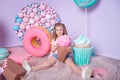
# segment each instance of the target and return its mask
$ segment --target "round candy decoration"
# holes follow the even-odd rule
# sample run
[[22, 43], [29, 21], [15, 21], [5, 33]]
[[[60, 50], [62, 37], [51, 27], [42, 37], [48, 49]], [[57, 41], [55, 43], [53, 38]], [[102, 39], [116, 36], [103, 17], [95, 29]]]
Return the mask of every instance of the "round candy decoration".
[[74, 0], [75, 4], [81, 7], [86, 8], [90, 7], [96, 3], [96, 0]]
[[44, 3], [34, 3], [27, 5], [27, 6], [20, 10], [15, 18], [15, 24], [13, 28], [20, 40], [23, 41], [25, 32], [31, 28], [34, 27], [42, 26], [49, 30], [51, 32], [53, 32], [54, 24], [58, 22], [61, 22], [61, 20], [58, 15], [56, 11], [52, 8], [46, 4]]

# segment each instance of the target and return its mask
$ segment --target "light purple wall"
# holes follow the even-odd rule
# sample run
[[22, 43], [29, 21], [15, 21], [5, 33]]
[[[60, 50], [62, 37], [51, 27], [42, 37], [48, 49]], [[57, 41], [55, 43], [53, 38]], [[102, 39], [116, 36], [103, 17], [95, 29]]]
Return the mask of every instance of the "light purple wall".
[[[69, 35], [72, 37], [72, 40], [76, 39], [76, 38], [82, 34], [84, 34], [85, 27], [84, 23], [85, 23], [84, 9], [75, 5], [73, 1], [74, 0], [11, 0], [0, 0], [0, 47], [5, 47], [22, 45], [22, 43], [18, 38], [13, 30], [14, 20], [15, 22], [15, 17], [18, 12], [21, 9], [27, 5], [31, 3], [42, 2], [46, 3], [47, 4], [57, 11], [62, 20], [62, 22], [66, 24]], [[87, 16], [88, 22], [88, 36], [91, 40], [93, 45], [95, 48], [95, 52], [98, 54], [111, 57], [120, 59], [120, 36], [117, 34], [120, 34], [120, 30], [119, 32], [120, 26], [120, 15], [119, 17], [120, 11], [120, 4], [119, 6], [120, 0], [98, 0], [98, 1], [94, 6], [89, 8], [88, 11], [88, 18]]]

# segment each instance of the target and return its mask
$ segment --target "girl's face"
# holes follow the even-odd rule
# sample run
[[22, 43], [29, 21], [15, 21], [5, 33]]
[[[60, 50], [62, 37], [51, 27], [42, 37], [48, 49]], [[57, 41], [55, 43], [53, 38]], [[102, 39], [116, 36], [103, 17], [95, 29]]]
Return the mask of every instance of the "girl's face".
[[56, 33], [57, 37], [64, 35], [63, 34], [63, 26], [56, 26]]

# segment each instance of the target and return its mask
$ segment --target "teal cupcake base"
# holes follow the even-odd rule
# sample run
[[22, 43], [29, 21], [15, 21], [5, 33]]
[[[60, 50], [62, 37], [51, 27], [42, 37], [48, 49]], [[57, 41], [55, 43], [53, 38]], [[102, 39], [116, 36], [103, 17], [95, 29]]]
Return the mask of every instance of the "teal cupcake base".
[[79, 48], [73, 47], [72, 50], [73, 48], [73, 53], [75, 65], [76, 64], [79, 66], [88, 65], [90, 62], [91, 57], [93, 53], [93, 47], [87, 48]]

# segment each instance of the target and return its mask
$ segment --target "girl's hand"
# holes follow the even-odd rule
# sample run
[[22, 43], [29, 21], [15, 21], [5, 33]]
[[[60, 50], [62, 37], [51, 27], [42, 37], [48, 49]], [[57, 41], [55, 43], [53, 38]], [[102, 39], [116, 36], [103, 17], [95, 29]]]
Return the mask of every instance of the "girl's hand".
[[53, 45], [51, 49], [52, 52], [55, 52], [57, 48], [57, 45]]
[[71, 53], [72, 51], [71, 46], [67, 47], [67, 53]]

